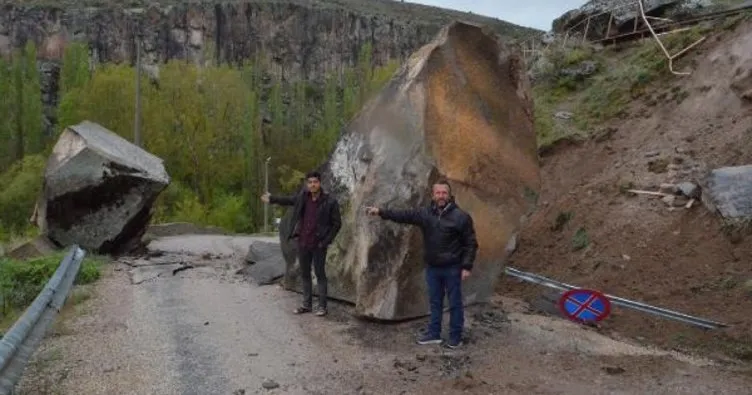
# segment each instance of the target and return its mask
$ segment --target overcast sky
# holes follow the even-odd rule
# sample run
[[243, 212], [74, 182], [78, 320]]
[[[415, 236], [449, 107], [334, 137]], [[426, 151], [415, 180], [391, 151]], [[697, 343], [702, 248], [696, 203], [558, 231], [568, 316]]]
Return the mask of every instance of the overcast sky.
[[474, 13], [493, 17], [516, 24], [536, 28], [546, 31], [550, 30], [552, 21], [567, 11], [582, 6], [587, 0], [408, 0], [406, 1], [464, 11], [470, 11]]

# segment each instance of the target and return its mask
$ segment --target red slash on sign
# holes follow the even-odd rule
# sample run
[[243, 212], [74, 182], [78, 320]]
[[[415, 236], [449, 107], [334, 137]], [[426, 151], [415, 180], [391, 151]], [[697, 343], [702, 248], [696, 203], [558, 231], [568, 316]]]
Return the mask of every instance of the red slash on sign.
[[559, 307], [563, 314], [575, 322], [600, 321], [606, 318], [610, 314], [611, 308], [611, 304], [607, 297], [600, 292], [594, 290], [582, 289], [573, 289], [564, 293], [559, 300]]

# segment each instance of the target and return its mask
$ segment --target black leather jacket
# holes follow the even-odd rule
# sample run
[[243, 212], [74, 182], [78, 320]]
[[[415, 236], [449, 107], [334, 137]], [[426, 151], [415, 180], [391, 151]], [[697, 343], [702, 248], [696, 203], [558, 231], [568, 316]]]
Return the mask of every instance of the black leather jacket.
[[459, 208], [455, 202], [451, 200], [442, 211], [432, 203], [431, 206], [412, 210], [397, 210], [379, 209], [380, 217], [394, 222], [419, 226], [423, 233], [424, 251], [424, 260], [426, 265], [437, 266], [451, 266], [458, 265], [467, 270], [472, 270], [478, 247], [472, 217], [467, 213]]

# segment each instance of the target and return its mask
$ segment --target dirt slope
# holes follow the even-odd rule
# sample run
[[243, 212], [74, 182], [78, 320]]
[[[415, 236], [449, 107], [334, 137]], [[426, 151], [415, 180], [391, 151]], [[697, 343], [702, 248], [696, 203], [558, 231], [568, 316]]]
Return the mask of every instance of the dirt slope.
[[[540, 199], [543, 204], [521, 236], [520, 247], [510, 264], [520, 269], [537, 272], [567, 282], [733, 324], [731, 329], [706, 333], [699, 329], [617, 309], [601, 330], [680, 348], [687, 347], [744, 359], [752, 359], [752, 294], [742, 285], [752, 277], [750, 240], [732, 240], [724, 234], [721, 221], [700, 205], [672, 210], [658, 198], [623, 194], [624, 188], [655, 189], [662, 183], [692, 180], [702, 174], [703, 169], [752, 163], [752, 102], [744, 102], [730, 86], [737, 72], [749, 68], [752, 60], [752, 21], [747, 20], [735, 29], [711, 37], [678, 65], [677, 70], [693, 69], [692, 76], [672, 77], [653, 87], [649, 98], [632, 103], [625, 118], [607, 124], [612, 133], [609, 138], [589, 141], [579, 146], [559, 147], [543, 159], [543, 189]], [[542, 289], [508, 280], [501, 281], [500, 291], [510, 296], [536, 297]], [[573, 236], [581, 227], [587, 235], [587, 247], [573, 251]], [[557, 217], [570, 219], [560, 231], [552, 229]]]

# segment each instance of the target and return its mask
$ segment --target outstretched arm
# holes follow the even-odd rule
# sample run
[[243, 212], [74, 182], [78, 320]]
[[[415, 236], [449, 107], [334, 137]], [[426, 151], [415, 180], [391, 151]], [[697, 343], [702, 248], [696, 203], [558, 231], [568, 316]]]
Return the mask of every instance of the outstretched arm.
[[270, 196], [270, 203], [285, 206], [290, 206], [294, 205], [296, 197], [294, 196]]
[[297, 196], [274, 196], [266, 193], [260, 198], [266, 203], [275, 204], [283, 206], [290, 206], [294, 205], [296, 200]]
[[468, 271], [472, 271], [477, 252], [478, 245], [472, 217], [468, 215], [466, 223], [463, 228], [462, 237], [463, 252], [462, 259], [462, 268]]
[[419, 225], [423, 224], [423, 217], [421, 209], [394, 210], [373, 208], [369, 208], [369, 214], [379, 216], [383, 219], [402, 224]]

